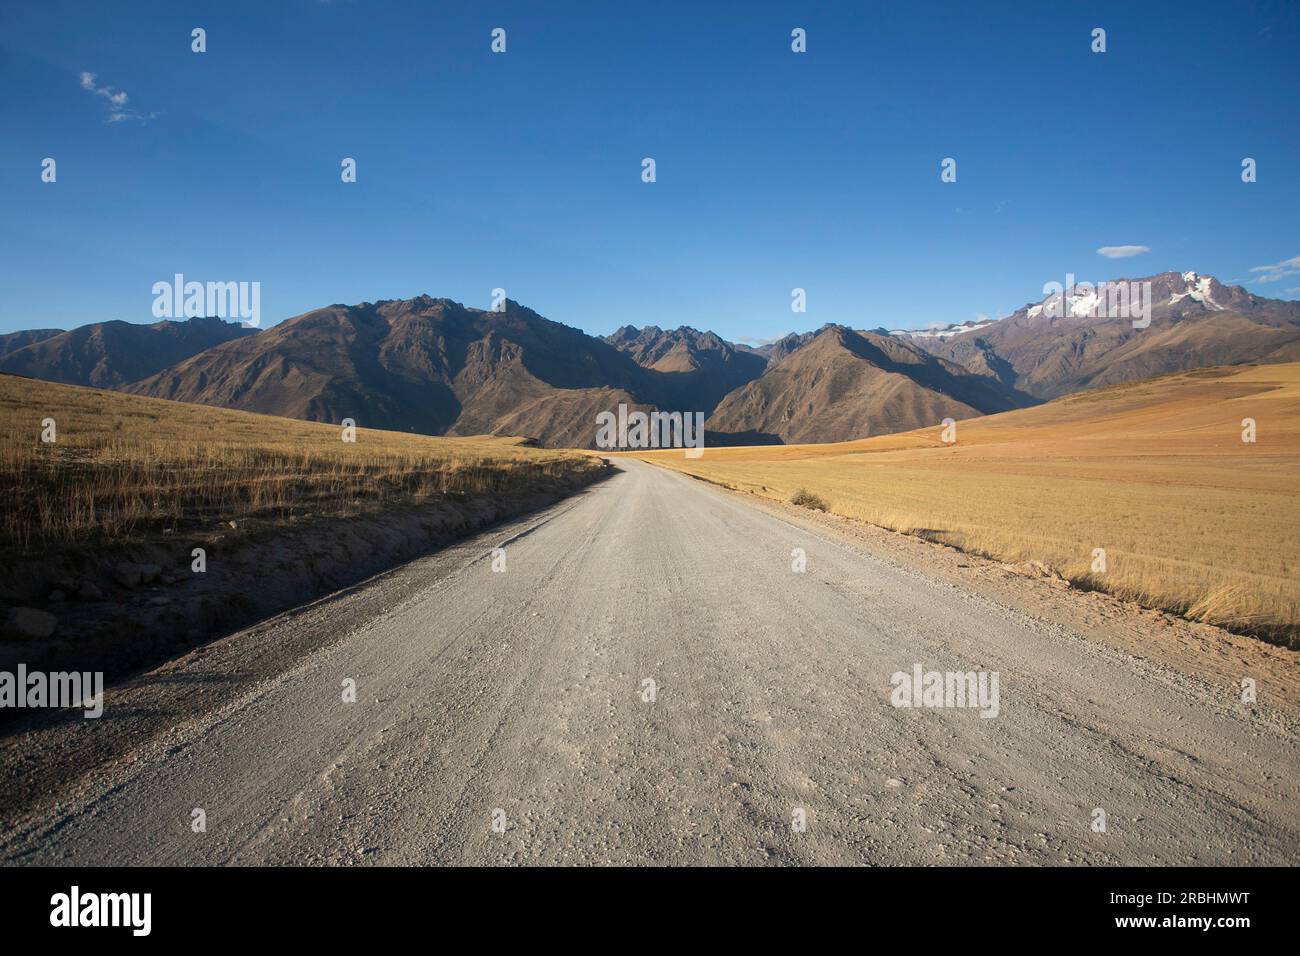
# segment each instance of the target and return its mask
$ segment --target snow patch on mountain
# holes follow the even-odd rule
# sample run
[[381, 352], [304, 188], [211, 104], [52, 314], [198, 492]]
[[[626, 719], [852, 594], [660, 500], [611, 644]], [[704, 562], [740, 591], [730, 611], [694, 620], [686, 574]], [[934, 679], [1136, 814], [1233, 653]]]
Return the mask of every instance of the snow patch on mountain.
[[969, 322], [961, 324], [955, 324], [943, 327], [920, 330], [889, 330], [888, 335], [905, 338], [929, 338], [946, 339], [961, 334], [982, 329], [994, 324], [993, 320], [979, 322]]
[[1185, 298], [1189, 297], [1195, 301], [1215, 310], [1222, 310], [1227, 308], [1213, 300], [1212, 291], [1213, 276], [1200, 276], [1194, 272], [1183, 272], [1182, 277], [1187, 286], [1183, 292], [1176, 292], [1171, 294], [1168, 304], [1175, 304]]

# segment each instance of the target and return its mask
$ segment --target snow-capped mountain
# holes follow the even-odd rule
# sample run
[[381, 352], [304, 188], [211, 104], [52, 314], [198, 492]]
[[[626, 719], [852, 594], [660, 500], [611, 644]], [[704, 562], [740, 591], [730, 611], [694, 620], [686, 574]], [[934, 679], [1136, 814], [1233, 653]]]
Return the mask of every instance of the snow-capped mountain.
[[933, 326], [927, 329], [919, 330], [879, 330], [884, 334], [911, 340], [931, 339], [936, 340], [944, 340], [957, 335], [980, 330], [991, 326], [994, 320], [988, 320], [978, 321], [973, 320], [958, 324], [951, 324], [944, 326]]
[[1142, 279], [1126, 279], [1090, 283], [1076, 282], [1071, 288], [1050, 294], [1039, 303], [1025, 307], [1026, 315], [1032, 319], [1044, 314], [1055, 317], [1093, 318], [1122, 317], [1110, 314], [1116, 299], [1111, 287], [1126, 287], [1129, 294], [1143, 296], [1142, 302], [1146, 301], [1146, 284], [1150, 283], [1150, 303], [1153, 310], [1176, 305], [1186, 300], [1188, 305], [1197, 305], [1212, 311], [1253, 308], [1257, 303], [1276, 301], [1259, 299], [1239, 286], [1224, 286], [1213, 276], [1190, 271], [1181, 273], [1169, 272]]
[[996, 321], [944, 337], [913, 336], [916, 345], [1040, 398], [1051, 398], [1079, 390], [1199, 367], [1250, 362], [1300, 360], [1300, 303], [1256, 296], [1239, 286], [1225, 285], [1212, 275], [1189, 271], [1091, 284], [1079, 281]]

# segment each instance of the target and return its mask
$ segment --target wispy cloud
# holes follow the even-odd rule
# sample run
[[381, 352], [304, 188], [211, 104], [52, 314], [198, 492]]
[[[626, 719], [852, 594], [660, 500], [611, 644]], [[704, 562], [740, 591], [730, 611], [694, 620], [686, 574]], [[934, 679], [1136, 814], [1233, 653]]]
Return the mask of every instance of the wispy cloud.
[[1150, 247], [1142, 245], [1120, 245], [1118, 246], [1104, 246], [1097, 249], [1097, 253], [1104, 257], [1114, 259], [1131, 257], [1146, 253], [1150, 251]]
[[100, 86], [96, 84], [97, 75], [83, 70], [80, 74], [80, 88], [106, 100], [109, 113], [106, 122], [120, 122], [126, 120], [137, 120], [145, 122], [156, 117], [156, 113], [143, 114], [137, 110], [127, 105], [130, 96], [124, 91], [115, 89], [107, 85]]
[[1277, 281], [1290, 276], [1300, 275], [1300, 256], [1296, 256], [1275, 264], [1253, 267], [1249, 271], [1253, 273], [1263, 273], [1254, 281], [1263, 282], [1270, 282]]

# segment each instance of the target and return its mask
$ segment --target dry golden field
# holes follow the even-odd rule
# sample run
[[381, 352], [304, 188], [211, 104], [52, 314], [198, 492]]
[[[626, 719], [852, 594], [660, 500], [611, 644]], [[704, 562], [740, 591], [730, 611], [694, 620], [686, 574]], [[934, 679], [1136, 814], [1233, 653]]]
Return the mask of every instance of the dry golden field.
[[[1074, 395], [1040, 406], [957, 423], [955, 445], [944, 445], [939, 427], [839, 444], [706, 449], [702, 458], [686, 459], [681, 451], [643, 453], [639, 457], [739, 490], [785, 501], [801, 489], [823, 498], [832, 512], [892, 529], [917, 534], [1007, 562], [1040, 561], [1079, 586], [1099, 588], [1126, 598], [1295, 646], [1300, 642], [1300, 363], [1198, 370]], [[1256, 421], [1257, 441], [1241, 440], [1246, 417]], [[1092, 572], [1096, 548], [1105, 550], [1105, 573]]]
[[[393, 502], [419, 502], [439, 496], [505, 497], [578, 484], [603, 468], [599, 460], [585, 454], [526, 448], [513, 438], [438, 438], [358, 428], [355, 443], [343, 442], [340, 427], [0, 375], [0, 549], [27, 551], [51, 544], [121, 538], [252, 517], [275, 520], [346, 515]], [[42, 443], [43, 419], [54, 419], [56, 442]]]

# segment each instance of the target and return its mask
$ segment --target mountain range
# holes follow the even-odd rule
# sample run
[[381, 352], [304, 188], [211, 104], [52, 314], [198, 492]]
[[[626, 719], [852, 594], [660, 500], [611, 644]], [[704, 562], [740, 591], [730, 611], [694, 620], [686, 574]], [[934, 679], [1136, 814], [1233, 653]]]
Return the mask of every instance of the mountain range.
[[0, 349], [0, 371], [67, 384], [119, 389], [212, 347], [252, 334], [255, 330], [214, 318], [196, 318], [184, 322], [162, 321], [148, 325], [111, 321], [86, 325], [70, 331], [46, 329], [14, 333], [4, 336]]
[[1131, 282], [1150, 282], [1150, 326], [1136, 329], [1131, 319], [1098, 315], [1095, 293], [1074, 287], [1025, 306], [1004, 318], [924, 330], [860, 330], [832, 324], [757, 347], [734, 344], [709, 331], [624, 326], [602, 339], [553, 321], [509, 299], [500, 311], [484, 311], [432, 296], [320, 308], [259, 331], [210, 317], [139, 325], [114, 320], [69, 330], [37, 329], [0, 336], [0, 372], [317, 421], [352, 419], [362, 426], [449, 435], [514, 434], [551, 446], [592, 447], [597, 413], [625, 404], [634, 409], [705, 413], [708, 444], [843, 441], [1018, 408], [1082, 390], [1203, 366], [1300, 360], [1300, 302], [1262, 298], [1198, 272], [1168, 272]]
[[1054, 295], [1020, 308], [1011, 315], [968, 332], [947, 336], [910, 332], [895, 333], [944, 358], [1015, 387], [1037, 399], [1046, 400], [1090, 388], [1112, 385], [1162, 374], [1208, 366], [1292, 361], [1300, 357], [1300, 302], [1257, 297], [1239, 286], [1224, 286], [1214, 277], [1193, 272], [1169, 272], [1141, 279], [1116, 280], [1127, 283], [1151, 283], [1150, 327], [1134, 328], [1131, 318], [1099, 318], [1093, 314], [1097, 296], [1086, 291], [1062, 293], [1063, 302], [1052, 303]]
[[772, 356], [763, 374], [728, 394], [705, 423], [714, 444], [805, 443], [840, 441], [849, 435], [864, 436], [912, 429], [948, 418], [961, 419], [1035, 404], [1034, 400], [995, 378], [979, 375], [902, 339], [832, 325], [824, 328], [788, 352]]

